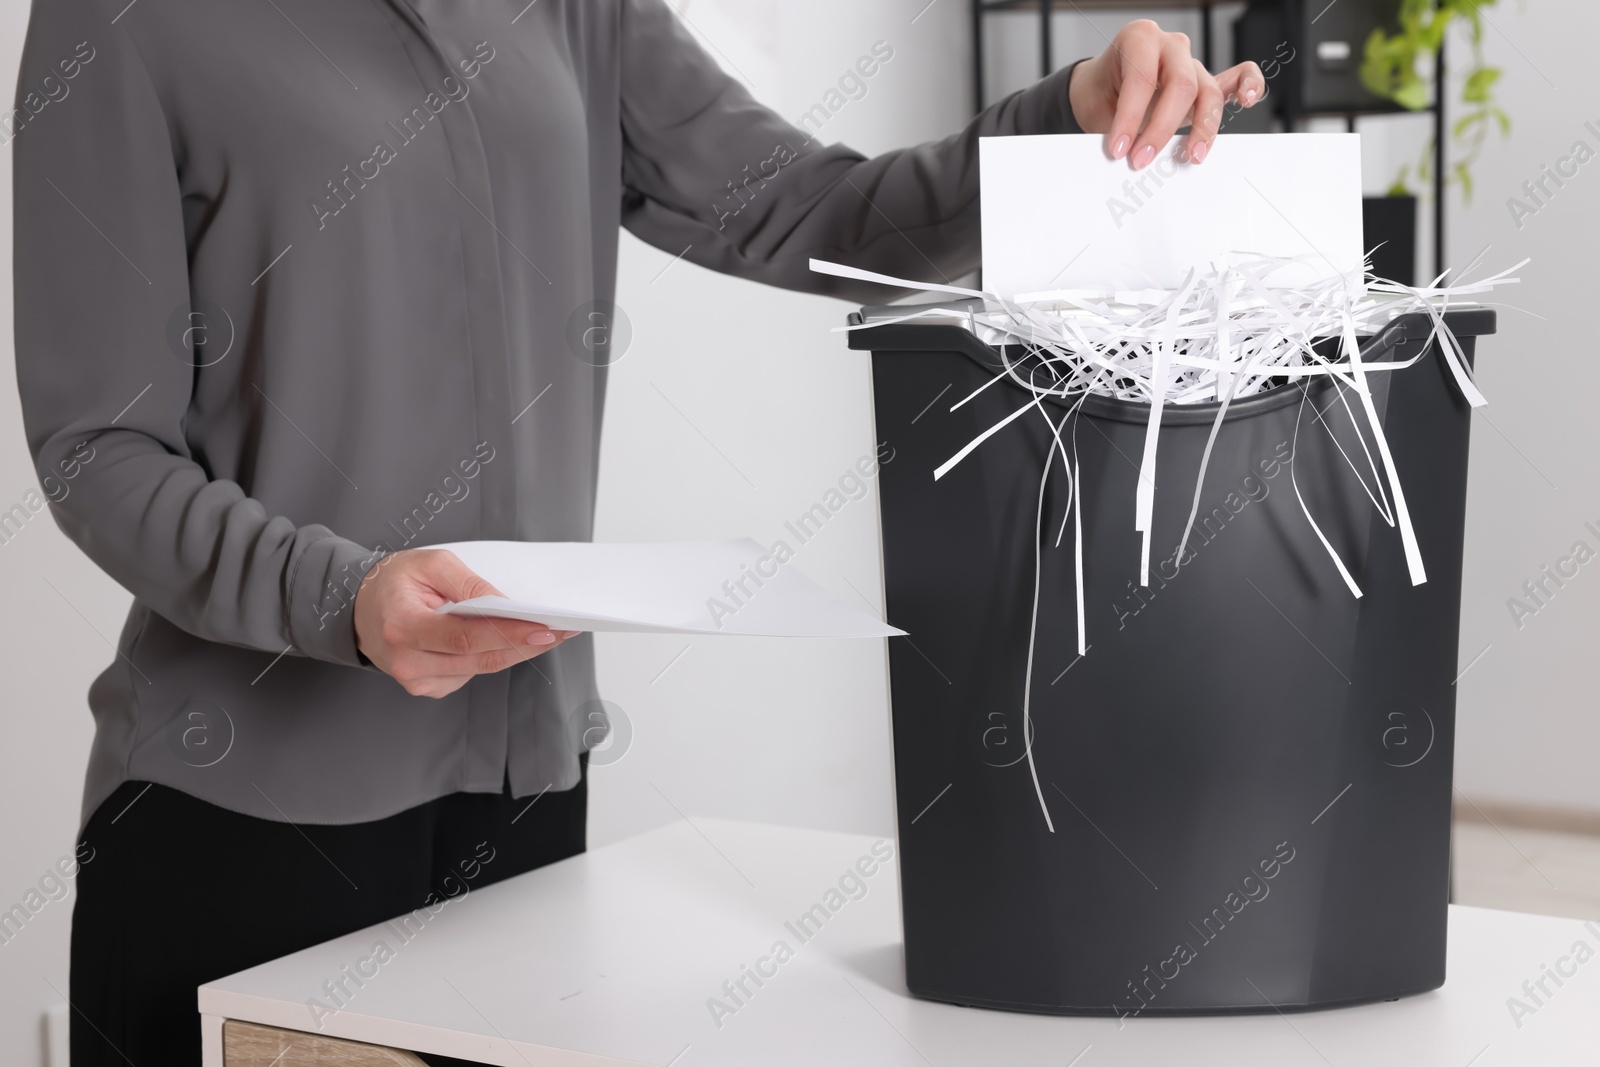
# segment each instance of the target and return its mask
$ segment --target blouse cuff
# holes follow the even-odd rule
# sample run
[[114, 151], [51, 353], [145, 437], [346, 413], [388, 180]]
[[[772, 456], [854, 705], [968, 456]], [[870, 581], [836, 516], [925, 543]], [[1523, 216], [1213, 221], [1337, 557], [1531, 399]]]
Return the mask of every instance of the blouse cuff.
[[382, 554], [330, 533], [306, 547], [294, 567], [290, 578], [287, 623], [294, 649], [309, 657], [342, 665], [373, 668], [358, 649], [354, 621], [354, 607], [356, 595], [368, 571], [379, 562]]
[[1063, 134], [1084, 132], [1072, 112], [1069, 93], [1070, 81], [1075, 68], [1085, 60], [1080, 59], [1069, 66], [1056, 71], [1019, 93], [1016, 115], [1017, 134]]

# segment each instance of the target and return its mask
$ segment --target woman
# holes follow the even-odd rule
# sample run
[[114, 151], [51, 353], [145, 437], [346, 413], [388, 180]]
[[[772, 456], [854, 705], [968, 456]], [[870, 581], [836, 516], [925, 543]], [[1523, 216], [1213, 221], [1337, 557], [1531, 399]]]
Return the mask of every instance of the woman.
[[[71, 479], [52, 507], [61, 528], [136, 598], [113, 661], [89, 691], [97, 728], [87, 773], [71, 965], [73, 1063], [197, 1063], [196, 984], [410, 910], [443, 908], [460, 893], [584, 849], [584, 748], [598, 739], [590, 638], [529, 623], [435, 615], [436, 604], [495, 592], [450, 554], [420, 547], [462, 539], [588, 540], [606, 367], [582, 341], [613, 296], [619, 226], [701, 265], [782, 286], [868, 300], [886, 293], [808, 272], [811, 255], [895, 275], [961, 275], [978, 265], [976, 149], [980, 135], [1090, 131], [1138, 169], [1191, 120], [1187, 156], [1202, 162], [1229, 98], [1250, 106], [1265, 93], [1261, 71], [1247, 63], [1213, 78], [1190, 55], [1187, 38], [1133, 22], [1104, 53], [999, 102], [949, 139], [867, 159], [842, 146], [822, 147], [756, 103], [697, 46], [661, 0], [274, 0], [36, 0], [25, 48], [15, 127], [17, 364], [29, 444], [45, 479]], [[308, 1025], [360, 995], [348, 986], [310, 992]]]

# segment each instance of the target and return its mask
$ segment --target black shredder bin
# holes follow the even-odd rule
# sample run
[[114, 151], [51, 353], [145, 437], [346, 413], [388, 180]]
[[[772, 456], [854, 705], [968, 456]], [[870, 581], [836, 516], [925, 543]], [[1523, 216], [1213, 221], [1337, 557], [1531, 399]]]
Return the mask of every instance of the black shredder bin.
[[[1001, 429], [937, 482], [932, 471], [1031, 396], [1008, 380], [949, 410], [1000, 371], [999, 354], [955, 323], [869, 324], [893, 307], [853, 315], [852, 348], [871, 349], [876, 437], [894, 450], [878, 474], [887, 619], [910, 634], [888, 642], [906, 977], [914, 995], [960, 1004], [1057, 1013], [1130, 1015], [1288, 1010], [1397, 997], [1440, 987], [1445, 975], [1455, 688], [1470, 411], [1422, 314], [1405, 314], [1362, 344], [1367, 362], [1419, 360], [1369, 377], [1428, 576], [1412, 586], [1400, 534], [1368, 496], [1381, 494], [1365, 454], [1379, 455], [1357, 398], [1321, 378], [1234, 401], [1215, 441], [1186, 553], [1175, 558], [1217, 405], [1167, 406], [1161, 419], [1149, 585], [1140, 588], [1135, 494], [1149, 408], [1095, 396], [1061, 430], [1079, 460], [1088, 654], [1078, 657], [1072, 523], [1057, 543], [1070, 493], [1057, 452], [1039, 520], [1039, 488], [1051, 432], [1034, 412]], [[1494, 312], [1470, 308], [1445, 317], [1470, 361], [1476, 336], [1494, 332]], [[1291, 480], [1365, 596], [1350, 593], [1303, 513]], [[1040, 572], [1029, 731], [1022, 713], [1037, 552]], [[1070, 408], [1048, 399], [1043, 410], [1058, 424]]]

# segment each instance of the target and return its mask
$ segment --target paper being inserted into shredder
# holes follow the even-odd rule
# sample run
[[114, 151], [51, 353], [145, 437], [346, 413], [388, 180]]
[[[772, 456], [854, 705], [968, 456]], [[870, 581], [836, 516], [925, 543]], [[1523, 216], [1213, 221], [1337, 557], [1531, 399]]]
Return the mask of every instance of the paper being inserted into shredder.
[[433, 546], [456, 554], [465, 565], [505, 594], [444, 604], [440, 612], [529, 620], [566, 630], [828, 638], [879, 638], [904, 634], [862, 608], [836, 598], [792, 566], [786, 545], [769, 552], [747, 537], [738, 540], [629, 543], [474, 541]]
[[1103, 137], [1088, 134], [982, 138], [980, 144], [984, 289], [1009, 297], [1058, 289], [1178, 289], [1186, 274], [1234, 251], [1259, 256], [1305, 257], [1303, 264], [1273, 273], [1266, 284], [1284, 288], [1361, 268], [1364, 256], [1359, 135], [1343, 133], [1222, 134], [1202, 165], [1183, 159], [1183, 138], [1175, 139], [1142, 171], [1106, 156]]

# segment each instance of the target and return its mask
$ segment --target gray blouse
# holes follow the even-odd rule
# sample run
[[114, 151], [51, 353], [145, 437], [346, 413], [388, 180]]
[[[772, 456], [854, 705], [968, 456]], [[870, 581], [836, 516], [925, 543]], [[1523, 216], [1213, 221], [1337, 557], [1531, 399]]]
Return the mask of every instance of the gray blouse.
[[60, 527], [135, 598], [112, 661], [88, 691], [96, 728], [84, 794], [83, 820], [125, 779], [156, 781], [232, 810], [279, 821], [341, 823], [376, 819], [453, 791], [560, 791], [578, 782], [577, 753], [601, 736], [590, 638], [469, 684], [443, 701], [413, 697], [358, 655], [350, 607], [363, 574], [384, 553], [463, 539], [589, 540], [606, 372], [602, 332], [614, 290], [619, 228], [706, 267], [786, 287], [881, 302], [891, 291], [809, 274], [807, 257], [819, 256], [898, 276], [961, 275], [978, 262], [977, 139], [980, 135], [1074, 131], [1064, 71], [993, 106], [951, 138], [867, 159], [843, 146], [823, 146], [758, 104], [705, 54], [661, 0], [35, 0], [8, 132], [14, 139], [17, 368], [28, 442]]

